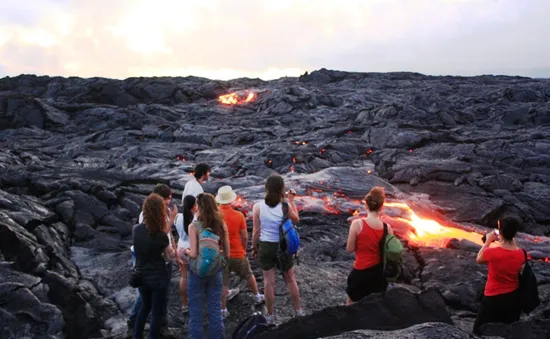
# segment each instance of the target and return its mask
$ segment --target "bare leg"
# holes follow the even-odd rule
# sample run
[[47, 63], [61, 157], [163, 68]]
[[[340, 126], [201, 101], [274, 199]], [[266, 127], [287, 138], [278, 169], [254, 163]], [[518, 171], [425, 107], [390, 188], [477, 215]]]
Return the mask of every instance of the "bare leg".
[[284, 273], [285, 282], [291, 298], [293, 306], [296, 311], [301, 310], [300, 299], [299, 290], [294, 272], [294, 268], [291, 268], [290, 270]]
[[274, 308], [275, 290], [275, 279], [276, 269], [274, 268], [268, 271], [263, 271], [264, 279], [264, 289], [267, 311], [268, 315], [273, 315]]
[[181, 272], [181, 276], [179, 284], [180, 290], [180, 294], [183, 306], [188, 306], [187, 282], [187, 265], [183, 265], [182, 271]]
[[228, 286], [223, 286], [222, 290], [221, 303], [221, 310], [226, 309], [227, 300], [228, 290]]
[[250, 276], [247, 281], [248, 282], [248, 286], [251, 291], [254, 295], [257, 295], [259, 293], [255, 277], [253, 276], [255, 275], [250, 275]]

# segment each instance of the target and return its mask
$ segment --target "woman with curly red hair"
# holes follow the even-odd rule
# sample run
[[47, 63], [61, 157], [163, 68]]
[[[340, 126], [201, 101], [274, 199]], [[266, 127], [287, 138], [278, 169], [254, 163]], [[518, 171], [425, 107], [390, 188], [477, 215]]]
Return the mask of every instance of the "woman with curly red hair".
[[153, 193], [148, 196], [143, 204], [143, 222], [133, 227], [133, 241], [136, 258], [136, 270], [141, 274], [141, 285], [139, 289], [143, 303], [138, 314], [135, 325], [134, 338], [142, 339], [146, 320], [151, 311], [151, 318], [149, 339], [157, 339], [160, 334], [160, 318], [167, 298], [170, 269], [167, 258], [174, 258], [174, 251], [169, 244], [168, 236], [169, 228], [166, 218], [167, 209], [165, 201], [160, 195]]

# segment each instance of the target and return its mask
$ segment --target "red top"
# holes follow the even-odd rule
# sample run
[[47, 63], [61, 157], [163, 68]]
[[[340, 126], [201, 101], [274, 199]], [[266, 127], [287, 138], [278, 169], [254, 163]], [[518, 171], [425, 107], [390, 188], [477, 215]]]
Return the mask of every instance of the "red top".
[[366, 269], [375, 266], [381, 262], [380, 255], [379, 243], [383, 235], [383, 229], [377, 230], [370, 227], [366, 221], [362, 218], [362, 229], [356, 237], [354, 268], [358, 270]]
[[484, 294], [486, 296], [492, 296], [509, 293], [519, 288], [519, 282], [518, 278], [521, 268], [525, 261], [523, 250], [510, 250], [499, 247], [494, 247], [492, 248], [486, 248], [483, 252], [483, 258], [487, 261], [488, 267], [488, 276]]
[[241, 237], [240, 234], [241, 230], [247, 230], [246, 220], [243, 214], [235, 210], [229, 205], [221, 205], [220, 208], [223, 214], [224, 221], [227, 227], [230, 245], [230, 253], [229, 257], [239, 259], [244, 258], [246, 253], [241, 241]]

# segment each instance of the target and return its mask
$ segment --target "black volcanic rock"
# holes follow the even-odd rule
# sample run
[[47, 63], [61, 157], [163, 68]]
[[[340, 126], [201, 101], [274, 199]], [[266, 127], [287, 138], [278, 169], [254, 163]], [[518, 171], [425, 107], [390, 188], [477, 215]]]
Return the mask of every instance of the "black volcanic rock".
[[[412, 227], [401, 220], [409, 215], [398, 208], [385, 208], [385, 215], [406, 247], [403, 275], [390, 295], [399, 294], [414, 315], [406, 321], [390, 321], [379, 314], [362, 323], [356, 313], [368, 312], [356, 305], [345, 309], [345, 286], [354, 256], [344, 250], [351, 214], [364, 211], [360, 200], [374, 186], [384, 186], [390, 201], [406, 202], [420, 216], [481, 235], [496, 226], [497, 219], [511, 213], [521, 216], [525, 226], [516, 240], [533, 258], [543, 304], [517, 324], [497, 328], [487, 325], [487, 331], [510, 339], [545, 334], [543, 328], [549, 316], [550, 288], [550, 238], [550, 80], [500, 76], [436, 77], [413, 73], [354, 73], [322, 69], [293, 78], [264, 81], [257, 79], [214, 81], [199, 77], [106, 79], [102, 78], [70, 78], [24, 75], [0, 80], [0, 337], [73, 338], [122, 338], [136, 291], [127, 286], [131, 226], [135, 223], [144, 199], [158, 182], [171, 185], [177, 203], [196, 163], [206, 162], [212, 165], [211, 179], [203, 186], [211, 194], [227, 183], [237, 189], [251, 231], [250, 211], [253, 203], [263, 197], [265, 178], [274, 171], [284, 175], [286, 185], [298, 192], [297, 204], [301, 212], [300, 233], [303, 245], [296, 273], [307, 318], [295, 320], [283, 282], [278, 278], [276, 309], [279, 328], [269, 333], [291, 333], [297, 323], [304, 336], [313, 335], [337, 309], [347, 329], [327, 329], [322, 335], [359, 336], [431, 337], [436, 336], [465, 337], [471, 330], [486, 278], [486, 267], [475, 263], [478, 244], [463, 238], [441, 239], [440, 248], [423, 247], [408, 240]], [[233, 277], [230, 284], [242, 290], [228, 305], [231, 315], [225, 321], [228, 334], [253, 311], [265, 311], [264, 306], [254, 306], [245, 283]], [[182, 339], [187, 333], [178, 293], [179, 274], [175, 272], [171, 286], [169, 325]], [[254, 101], [231, 106], [218, 103], [218, 95], [255, 92]], [[437, 298], [437, 316], [419, 309], [420, 302], [403, 289]], [[377, 295], [364, 302], [372, 309], [387, 309], [384, 296]], [[261, 289], [264, 280], [255, 260], [250, 262]], [[348, 332], [360, 328], [371, 328], [360, 332]]]
[[451, 319], [439, 294], [429, 290], [419, 294], [415, 294], [403, 288], [395, 288], [389, 290], [384, 294], [371, 295], [350, 306], [329, 307], [305, 317], [296, 318], [273, 330], [259, 336], [264, 339], [275, 338], [319, 338], [359, 329], [394, 330], [408, 327], [419, 323], [434, 322], [452, 323]]

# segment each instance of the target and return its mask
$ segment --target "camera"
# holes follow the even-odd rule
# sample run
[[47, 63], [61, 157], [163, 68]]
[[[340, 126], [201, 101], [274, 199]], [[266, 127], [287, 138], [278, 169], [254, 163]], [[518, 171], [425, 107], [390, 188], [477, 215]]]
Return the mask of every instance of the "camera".
[[[483, 234], [481, 241], [482, 239], [482, 241], [484, 244], [486, 240], [486, 236], [488, 234], [486, 234], [484, 236]], [[494, 230], [496, 236], [499, 236], [499, 230], [497, 229]]]

